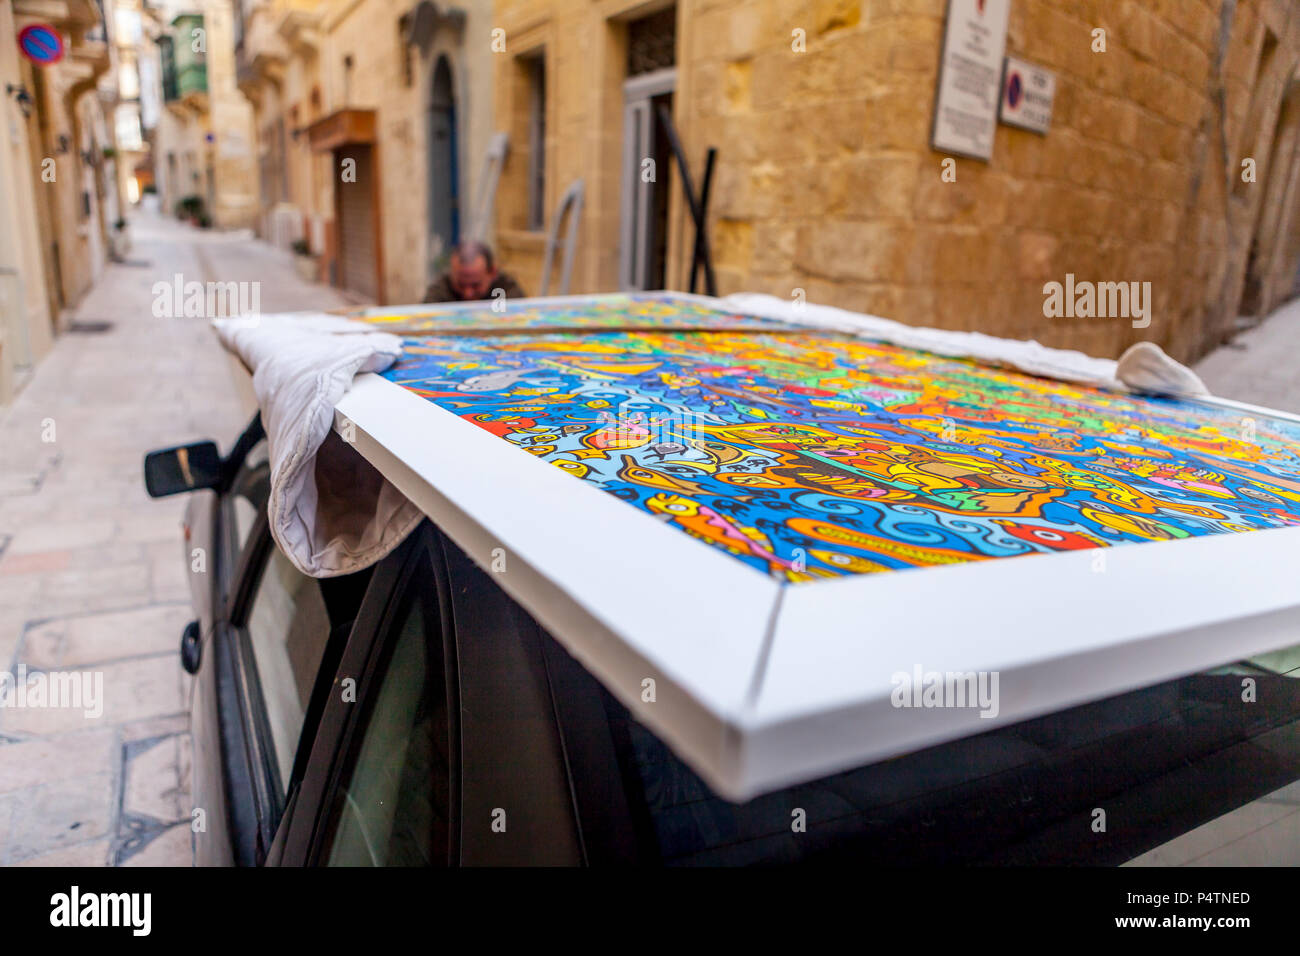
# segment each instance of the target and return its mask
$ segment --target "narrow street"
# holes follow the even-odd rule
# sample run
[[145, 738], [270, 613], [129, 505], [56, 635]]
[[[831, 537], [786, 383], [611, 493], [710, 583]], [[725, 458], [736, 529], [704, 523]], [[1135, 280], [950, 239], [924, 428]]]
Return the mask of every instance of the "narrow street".
[[[334, 290], [298, 279], [288, 255], [242, 233], [205, 232], [144, 211], [132, 223], [134, 246], [126, 263], [110, 265], [74, 314], [74, 322], [0, 420], [4, 457], [0, 472], [0, 655], [8, 672], [89, 670], [103, 673], [104, 715], [96, 720], [70, 710], [7, 708], [0, 712], [0, 864], [65, 865], [189, 865], [190, 859], [188, 688], [177, 657], [179, 636], [191, 613], [179, 527], [184, 500], [150, 501], [142, 486], [141, 455], [150, 449], [211, 436], [226, 448], [244, 425], [229, 363], [203, 318], [155, 318], [152, 287], [157, 281], [260, 281], [261, 309], [266, 312], [345, 305]], [[1299, 300], [1197, 366], [1217, 395], [1293, 410], [1300, 409], [1300, 380], [1276, 358], [1300, 350]]]
[[103, 673], [103, 714], [98, 720], [69, 709], [0, 709], [0, 864], [97, 865], [190, 865], [187, 690], [177, 655], [179, 635], [192, 616], [179, 526], [184, 499], [149, 500], [142, 485], [142, 455], [150, 449], [211, 437], [225, 450], [244, 426], [229, 364], [204, 318], [155, 318], [152, 308], [154, 282], [260, 280], [261, 308], [265, 312], [344, 304], [332, 290], [299, 280], [287, 254], [241, 235], [207, 232], [143, 212], [133, 219], [134, 246], [125, 264], [111, 264], [74, 314], [74, 322], [0, 419], [0, 668], [9, 672], [70, 669]]
[[1295, 358], [1300, 342], [1300, 299], [1293, 299], [1276, 310], [1257, 326], [1237, 336], [1230, 345], [1218, 349], [1197, 363], [1195, 370], [1214, 394], [1239, 401], [1300, 414], [1300, 375]]

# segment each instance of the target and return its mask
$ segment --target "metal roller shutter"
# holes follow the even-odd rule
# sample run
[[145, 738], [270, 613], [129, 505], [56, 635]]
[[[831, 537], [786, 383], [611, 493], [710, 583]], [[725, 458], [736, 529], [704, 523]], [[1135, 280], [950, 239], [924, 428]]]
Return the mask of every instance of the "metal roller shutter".
[[355, 182], [343, 181], [341, 176], [336, 186], [338, 190], [340, 275], [344, 287], [373, 299], [378, 298], [375, 220], [373, 206], [373, 171], [372, 148], [367, 145], [351, 145], [337, 149], [340, 172], [346, 159], [355, 160]]

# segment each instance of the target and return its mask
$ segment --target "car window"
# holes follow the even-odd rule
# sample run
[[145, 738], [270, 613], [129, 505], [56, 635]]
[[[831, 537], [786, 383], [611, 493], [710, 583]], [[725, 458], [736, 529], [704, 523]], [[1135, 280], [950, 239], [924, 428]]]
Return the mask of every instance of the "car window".
[[496, 574], [482, 570], [445, 535], [438, 535], [449, 586], [447, 600], [455, 633], [462, 750], [459, 801], [461, 821], [459, 846], [461, 861], [468, 865], [572, 865], [583, 861], [583, 850], [539, 627], [534, 620], [499, 587]]
[[[583, 861], [581, 843], [537, 625], [492, 580], [446, 537], [426, 523], [411, 542], [410, 573], [395, 604], [400, 613], [388, 615], [363, 654], [355, 632], [342, 668], [360, 672], [359, 711], [343, 734], [344, 770], [322, 810], [321, 838], [311, 858], [334, 865], [384, 866], [429, 865], [573, 864]], [[348, 708], [334, 695], [330, 706]], [[365, 607], [356, 620], [368, 620]]]
[[275, 753], [282, 795], [289, 780], [308, 702], [330, 632], [330, 622], [319, 582], [299, 572], [277, 548], [271, 547], [247, 617], [246, 628], [256, 667], [258, 680]]
[[381, 669], [378, 688], [363, 719], [359, 745], [335, 797], [331, 835], [326, 846], [326, 858], [330, 866], [445, 866], [449, 863], [452, 762], [445, 673], [440, 642], [427, 640], [426, 633], [437, 636], [441, 630], [426, 592], [411, 594], [403, 611], [396, 618], [396, 640], [391, 643], [391, 655]]
[[243, 551], [260, 512], [265, 506], [269, 490], [269, 471], [267, 441], [261, 440], [249, 450], [229, 496], [233, 543], [232, 555], [238, 555]]

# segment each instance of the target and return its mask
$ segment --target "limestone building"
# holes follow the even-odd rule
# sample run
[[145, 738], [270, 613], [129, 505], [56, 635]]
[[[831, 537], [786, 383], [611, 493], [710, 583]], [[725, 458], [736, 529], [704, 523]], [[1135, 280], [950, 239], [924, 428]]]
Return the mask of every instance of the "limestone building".
[[[573, 292], [686, 286], [695, 233], [659, 114], [665, 107], [678, 133], [699, 193], [707, 147], [718, 149], [707, 228], [720, 293], [753, 290], [847, 307], [913, 323], [1020, 337], [1113, 357], [1138, 338], [1155, 340], [1181, 359], [1193, 359], [1295, 291], [1300, 247], [1300, 83], [1300, 3], [1295, 0], [1010, 0], [1004, 53], [1052, 71], [1056, 91], [1046, 134], [997, 124], [988, 161], [955, 156], [931, 146], [948, 0], [496, 0], [494, 25], [505, 32], [495, 63], [496, 122], [512, 136], [497, 205], [498, 244], [531, 291], [538, 285], [544, 232], [562, 191], [581, 178], [586, 194]], [[1151, 324], [1142, 329], [1123, 319], [1048, 318], [1043, 287], [1068, 275], [1094, 282], [1151, 282]], [[958, 16], [983, 16], [998, 0], [950, 0]]]
[[156, 79], [162, 105], [153, 141], [154, 172], [162, 210], [221, 228], [251, 227], [256, 223], [258, 209], [255, 146], [252, 109], [237, 87], [234, 48], [236, 17], [231, 0], [165, 0], [147, 7], [149, 28], [157, 49]]
[[152, 163], [147, 132], [156, 126], [158, 107], [154, 77], [155, 61], [151, 43], [144, 31], [143, 0], [115, 0], [111, 8], [113, 13], [117, 91], [117, 99], [113, 117], [119, 195], [127, 206], [139, 201], [143, 187], [152, 182]]
[[258, 228], [263, 236], [284, 247], [301, 240], [313, 256], [319, 279], [353, 292], [360, 301], [415, 302], [444, 263], [446, 248], [459, 238], [491, 231], [491, 224], [474, 207], [492, 134], [490, 0], [464, 0], [456, 4], [403, 0], [242, 0], [236, 46], [239, 86], [255, 110], [258, 177]]
[[[121, 215], [113, 116], [118, 99], [111, 22], [106, 23], [100, 5], [92, 0], [3, 0], [0, 4], [0, 352], [0, 404], [5, 403], [22, 376], [49, 351], [65, 308], [75, 305], [101, 273], [108, 254], [113, 227]], [[26, 26], [52, 29], [61, 40], [62, 56], [41, 65], [21, 55], [17, 38]]]

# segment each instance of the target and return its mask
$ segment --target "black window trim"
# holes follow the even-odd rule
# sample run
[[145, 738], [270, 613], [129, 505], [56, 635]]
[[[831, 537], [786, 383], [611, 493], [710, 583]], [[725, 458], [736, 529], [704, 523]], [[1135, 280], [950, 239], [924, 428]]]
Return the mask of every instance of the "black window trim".
[[241, 553], [234, 553], [233, 504], [224, 499], [222, 519], [227, 529], [225, 548], [230, 556], [232, 573], [226, 584], [225, 592], [217, 597], [223, 600], [223, 617], [237, 627], [244, 625], [269, 555], [276, 546], [270, 531], [269, 519], [265, 502], [261, 506]]
[[[538, 623], [533, 622], [540, 635], [550, 696], [560, 741], [585, 865], [592, 866], [623, 866], [640, 864], [659, 858], [652, 837], [641, 823], [649, 819], [647, 814], [635, 812], [628, 795], [640, 792], [625, 779], [629, 768], [621, 761], [604, 701], [607, 690]], [[609, 769], [618, 767], [619, 777], [610, 776]]]
[[265, 506], [259, 512], [244, 549], [235, 562], [236, 571], [224, 612], [217, 626], [215, 649], [217, 656], [216, 687], [221, 718], [221, 747], [226, 771], [224, 780], [237, 859], [246, 865], [259, 865], [265, 858], [286, 803], [256, 665], [246, 627], [246, 616], [274, 546], [270, 533]]
[[[214, 583], [220, 590], [214, 597], [221, 607], [215, 649], [218, 656], [216, 687], [221, 714], [221, 748], [226, 769], [224, 782], [237, 859], [246, 865], [260, 865], [267, 857], [277, 829], [288, 806], [293, 779], [282, 781], [259, 675], [246, 621], [276, 545], [271, 535], [265, 495], [257, 493], [269, 482], [269, 469], [265, 462], [241, 471], [219, 503], [221, 534], [217, 537], [220, 569], [232, 568], [230, 575], [220, 574]], [[259, 509], [241, 551], [236, 550], [232, 494], [245, 494]], [[308, 725], [306, 714], [298, 746], [315, 735], [315, 726]]]
[[[257, 579], [249, 580], [248, 571], [263, 562], [265, 544], [260, 535], [261, 524], [266, 518], [270, 487], [270, 461], [260, 461], [250, 467], [246, 463], [247, 454], [258, 443], [245, 441], [255, 424], [260, 427], [260, 418], [256, 417], [237, 444], [236, 449], [239, 453], [239, 464], [227, 487], [222, 489], [215, 510], [218, 522], [213, 535], [217, 572], [214, 578], [213, 608], [228, 620], [246, 604], [250, 593], [256, 587]], [[241, 548], [236, 540], [237, 530], [233, 500], [236, 495], [243, 496], [256, 507], [259, 515]]]
[[283, 809], [269, 728], [245, 636], [224, 621], [218, 631], [216, 682], [221, 720], [221, 737], [226, 793], [238, 860], [244, 865], [258, 865], [263, 861], [274, 835], [274, 828]]
[[223, 790], [225, 794], [233, 857], [239, 866], [258, 865], [265, 838], [259, 825], [261, 807], [257, 794], [250, 743], [251, 733], [247, 714], [241, 699], [236, 659], [238, 638], [226, 621], [219, 621], [214, 636], [212, 665], [216, 668], [215, 679]]

